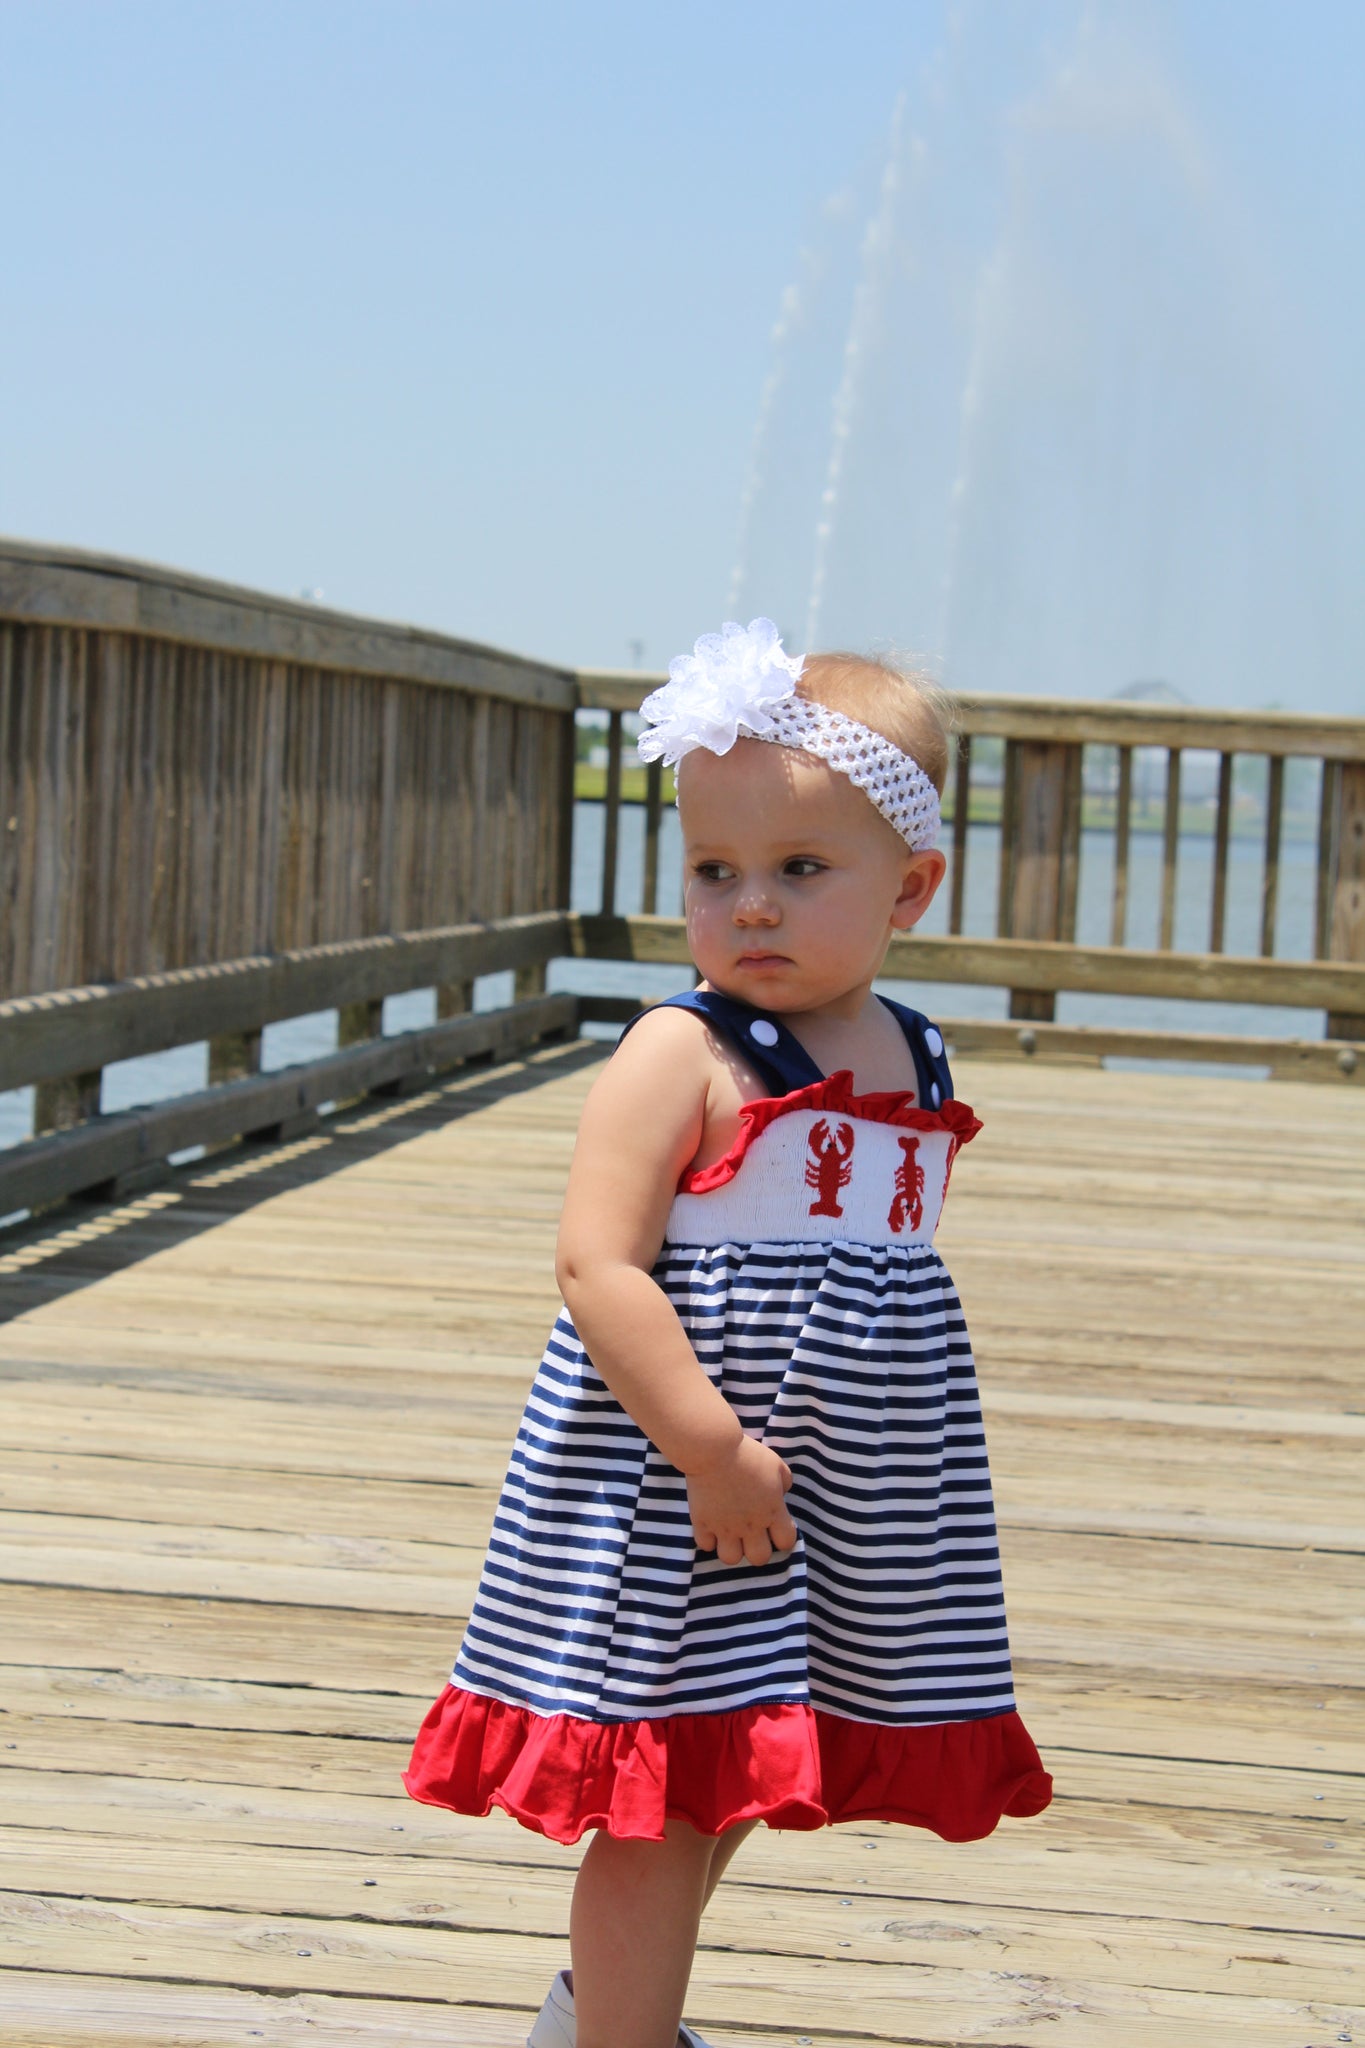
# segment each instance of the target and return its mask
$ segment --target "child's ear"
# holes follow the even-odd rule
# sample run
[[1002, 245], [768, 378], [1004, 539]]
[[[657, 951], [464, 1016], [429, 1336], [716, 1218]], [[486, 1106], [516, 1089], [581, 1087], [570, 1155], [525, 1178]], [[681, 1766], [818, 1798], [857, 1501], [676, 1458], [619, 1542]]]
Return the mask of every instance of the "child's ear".
[[893, 929], [909, 930], [923, 917], [946, 874], [946, 856], [936, 848], [910, 854], [903, 870], [901, 892], [894, 906], [891, 921]]

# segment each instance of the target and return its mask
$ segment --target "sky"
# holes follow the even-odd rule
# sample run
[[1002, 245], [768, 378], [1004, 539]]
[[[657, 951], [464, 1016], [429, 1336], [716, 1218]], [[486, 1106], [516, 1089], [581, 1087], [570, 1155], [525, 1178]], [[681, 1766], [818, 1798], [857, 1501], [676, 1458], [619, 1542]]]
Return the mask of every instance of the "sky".
[[1158, 679], [1197, 702], [1365, 713], [1365, 404], [1365, 8], [1349, 0], [753, 0], [652, 5], [313, 0], [0, 0], [0, 172], [9, 200], [0, 288], [0, 532], [139, 558], [581, 665], [658, 667], [731, 614], [775, 616], [792, 644], [888, 646], [924, 659], [952, 686], [1091, 696]]

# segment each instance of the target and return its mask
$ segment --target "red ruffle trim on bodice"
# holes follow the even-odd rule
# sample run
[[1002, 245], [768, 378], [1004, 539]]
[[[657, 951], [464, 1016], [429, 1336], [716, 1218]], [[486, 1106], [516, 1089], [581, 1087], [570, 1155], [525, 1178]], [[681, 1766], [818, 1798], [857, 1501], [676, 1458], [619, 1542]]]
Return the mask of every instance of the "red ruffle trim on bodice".
[[975, 1840], [992, 1833], [1003, 1814], [1026, 1818], [1050, 1803], [1053, 1785], [1020, 1718], [1012, 1712], [966, 1721], [920, 1726], [889, 1726], [846, 1719], [797, 1703], [620, 1723], [599, 1723], [564, 1715], [543, 1716], [448, 1685], [424, 1719], [403, 1784], [416, 1800], [481, 1817], [497, 1805], [523, 1825], [568, 1845], [595, 1826], [620, 1839], [662, 1840], [665, 1819], [682, 1818], [703, 1834], [717, 1835], [738, 1822], [760, 1819], [777, 1828], [809, 1831], [832, 1822], [884, 1820], [922, 1826], [950, 1841]]
[[761, 1098], [745, 1103], [739, 1110], [740, 1130], [726, 1156], [703, 1169], [684, 1173], [678, 1184], [678, 1193], [704, 1194], [733, 1180], [751, 1143], [778, 1118], [793, 1112], [811, 1109], [922, 1131], [947, 1131], [954, 1141], [954, 1152], [979, 1132], [982, 1123], [966, 1104], [950, 1097], [938, 1110], [923, 1109], [905, 1090], [856, 1094], [853, 1090], [853, 1071], [844, 1069], [781, 1097]]

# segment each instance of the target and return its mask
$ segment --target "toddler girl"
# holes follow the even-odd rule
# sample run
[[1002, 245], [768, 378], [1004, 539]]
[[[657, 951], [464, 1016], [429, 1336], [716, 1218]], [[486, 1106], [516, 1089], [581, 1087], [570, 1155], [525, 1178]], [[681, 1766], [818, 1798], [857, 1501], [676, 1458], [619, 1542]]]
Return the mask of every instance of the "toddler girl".
[[453, 1679], [424, 1721], [405, 1782], [413, 1797], [473, 1814], [502, 1809], [566, 1844], [595, 1829], [573, 1892], [570, 1974], [560, 1973], [529, 2040], [536, 2048], [664, 2048], [700, 2040], [680, 2019], [702, 1912], [725, 1867], [754, 1824], [808, 1831], [834, 1821], [900, 1820], [964, 1841], [1047, 1805], [1052, 1785], [1014, 1708], [991, 1494], [971, 1350], [956, 1293], [931, 1243], [955, 1154], [980, 1126], [953, 1094], [941, 1034], [919, 1014], [872, 994], [891, 936], [922, 918], [945, 872], [935, 841], [948, 744], [929, 697], [891, 669], [846, 655], [788, 658], [768, 620], [702, 638], [643, 707], [642, 756], [677, 763], [689, 947], [703, 981], [634, 1020], [585, 1103], [564, 1206], [556, 1266], [565, 1302], [531, 1391]]

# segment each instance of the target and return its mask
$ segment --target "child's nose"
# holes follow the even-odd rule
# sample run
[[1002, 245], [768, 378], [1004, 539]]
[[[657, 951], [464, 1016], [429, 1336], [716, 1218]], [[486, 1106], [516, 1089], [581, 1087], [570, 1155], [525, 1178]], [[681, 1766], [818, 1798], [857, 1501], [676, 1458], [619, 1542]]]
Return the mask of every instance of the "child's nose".
[[733, 915], [736, 924], [772, 924], [777, 922], [780, 914], [776, 904], [761, 883], [743, 885], [736, 895]]

